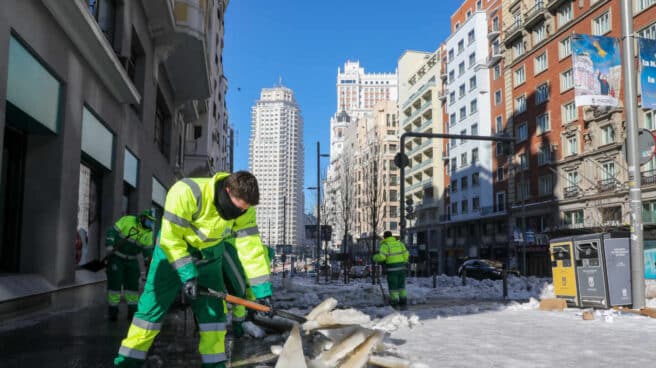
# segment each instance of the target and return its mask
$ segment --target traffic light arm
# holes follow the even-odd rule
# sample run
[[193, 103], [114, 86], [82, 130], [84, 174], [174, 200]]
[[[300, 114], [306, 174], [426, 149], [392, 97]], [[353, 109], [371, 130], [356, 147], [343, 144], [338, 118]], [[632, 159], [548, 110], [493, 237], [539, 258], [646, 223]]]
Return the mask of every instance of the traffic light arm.
[[512, 136], [488, 136], [466, 135], [454, 134], [432, 133], [406, 132], [400, 136], [400, 151], [395, 157], [394, 162], [400, 170], [400, 196], [399, 200], [400, 204], [400, 239], [404, 241], [406, 223], [405, 212], [405, 168], [410, 163], [405, 153], [405, 141], [406, 137], [435, 138], [458, 139], [467, 140], [488, 141], [503, 142], [510, 143], [515, 142], [515, 138]]

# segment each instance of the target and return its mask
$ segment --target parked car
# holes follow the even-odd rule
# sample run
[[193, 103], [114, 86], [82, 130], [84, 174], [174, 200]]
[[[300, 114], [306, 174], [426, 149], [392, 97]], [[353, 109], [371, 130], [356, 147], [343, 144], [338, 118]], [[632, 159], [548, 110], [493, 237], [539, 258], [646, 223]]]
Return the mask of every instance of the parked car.
[[[503, 270], [503, 265], [501, 262], [484, 259], [468, 259], [460, 267], [458, 271], [458, 276], [462, 277], [465, 272], [467, 277], [468, 277], [480, 280], [487, 279], [499, 280], [503, 278], [502, 272]], [[519, 272], [515, 270], [510, 270], [508, 273], [519, 277]]]
[[349, 276], [352, 278], [365, 278], [370, 276], [369, 266], [352, 266], [349, 272]]

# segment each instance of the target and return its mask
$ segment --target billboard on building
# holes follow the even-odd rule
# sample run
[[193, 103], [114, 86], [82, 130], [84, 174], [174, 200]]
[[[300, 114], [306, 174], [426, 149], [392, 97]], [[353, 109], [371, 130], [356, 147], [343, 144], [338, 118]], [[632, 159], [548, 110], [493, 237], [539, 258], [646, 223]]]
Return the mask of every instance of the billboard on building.
[[656, 109], [656, 40], [641, 38], [639, 39], [640, 80], [641, 90], [641, 108]]
[[573, 74], [576, 106], [606, 106], [615, 107], [619, 106], [621, 74], [621, 63], [618, 39], [608, 37], [574, 34], [572, 38], [572, 50]]

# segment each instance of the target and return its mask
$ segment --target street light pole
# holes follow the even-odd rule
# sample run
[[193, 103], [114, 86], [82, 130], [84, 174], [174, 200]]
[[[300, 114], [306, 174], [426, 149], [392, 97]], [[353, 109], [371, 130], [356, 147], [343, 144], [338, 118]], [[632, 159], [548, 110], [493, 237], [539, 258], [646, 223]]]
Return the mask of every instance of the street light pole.
[[[321, 158], [320, 149], [320, 141], [316, 141], [317, 153], [317, 158], [316, 156], [317, 164], [317, 200], [317, 261], [318, 266], [320, 262], [321, 240], [321, 203], [320, 168], [320, 156]], [[316, 281], [318, 285], [320, 278], [320, 274], [317, 270]]]
[[626, 114], [627, 138], [627, 145], [626, 149], [629, 168], [628, 172], [629, 176], [628, 180], [631, 214], [631, 224], [630, 231], [632, 283], [632, 290], [633, 308], [639, 309], [645, 306], [644, 254], [641, 188], [640, 163], [640, 156], [638, 143], [637, 95], [636, 80], [635, 53], [633, 27], [633, 16], [632, 1], [626, 0], [621, 0], [621, 15], [623, 47], [622, 57], [623, 62], [625, 97], [624, 106]]

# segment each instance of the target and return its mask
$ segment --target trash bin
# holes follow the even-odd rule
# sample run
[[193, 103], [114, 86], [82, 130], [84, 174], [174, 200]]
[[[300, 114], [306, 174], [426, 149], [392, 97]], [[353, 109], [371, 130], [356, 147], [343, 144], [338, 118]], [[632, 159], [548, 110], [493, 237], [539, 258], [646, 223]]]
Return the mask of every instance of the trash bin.
[[579, 306], [579, 301], [573, 250], [573, 242], [572, 238], [558, 238], [550, 240], [550, 252], [554, 289], [554, 293], [557, 298], [566, 300], [567, 304], [574, 307]]
[[632, 304], [631, 291], [630, 248], [628, 233], [599, 233], [574, 237], [574, 254], [578, 284], [578, 289], [581, 307], [607, 308], [615, 306]]

